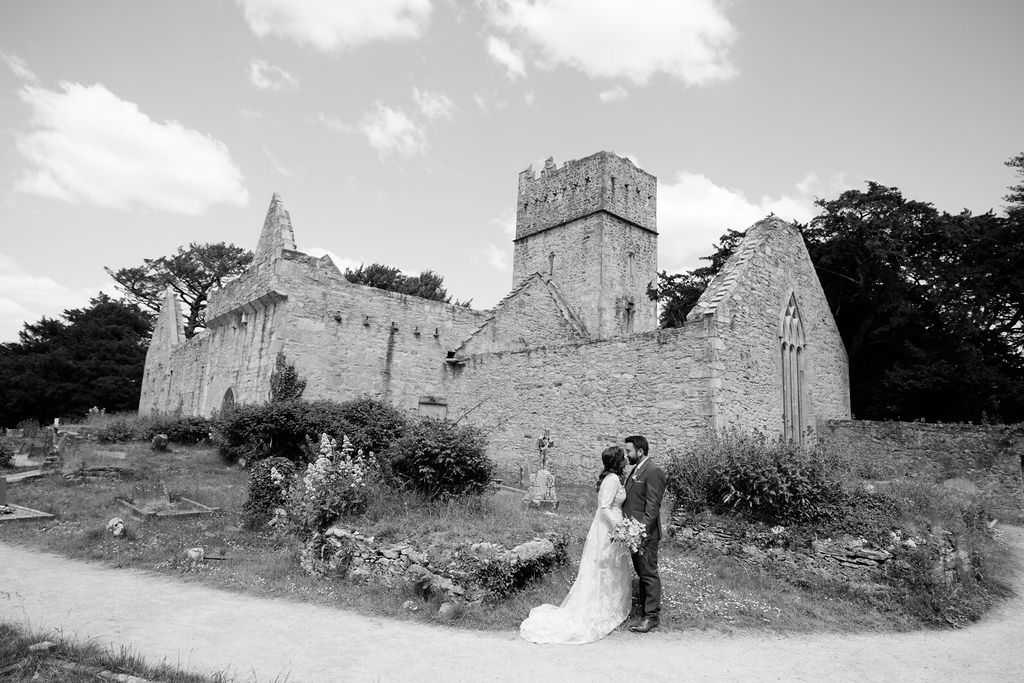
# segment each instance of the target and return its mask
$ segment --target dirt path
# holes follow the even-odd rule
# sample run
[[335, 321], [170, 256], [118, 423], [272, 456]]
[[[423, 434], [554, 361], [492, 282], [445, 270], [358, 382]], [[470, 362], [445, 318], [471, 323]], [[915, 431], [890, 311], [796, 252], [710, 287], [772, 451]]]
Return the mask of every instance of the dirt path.
[[[642, 637], [620, 630], [598, 643], [581, 646], [538, 646], [522, 641], [513, 633], [483, 633], [378, 619], [305, 604], [246, 597], [133, 570], [116, 570], [0, 543], [0, 618], [117, 648], [127, 644], [153, 664], [163, 659], [190, 671], [227, 672], [244, 681], [504, 681], [724, 681], [1024, 681], [1024, 598], [1017, 597], [981, 624], [963, 630], [892, 635], [738, 636], [695, 633], [652, 633]], [[1024, 562], [1024, 529], [1006, 528], [1007, 536]], [[1023, 573], [1016, 580], [1017, 595], [1024, 596]]]

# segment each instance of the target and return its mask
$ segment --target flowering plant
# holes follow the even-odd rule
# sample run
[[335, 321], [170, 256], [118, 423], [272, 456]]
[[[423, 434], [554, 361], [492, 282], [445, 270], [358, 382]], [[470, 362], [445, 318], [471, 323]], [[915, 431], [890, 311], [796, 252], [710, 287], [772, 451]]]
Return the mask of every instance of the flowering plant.
[[647, 533], [643, 524], [632, 517], [625, 517], [613, 528], [611, 536], [613, 541], [620, 542], [627, 546], [631, 553], [638, 553], [642, 554], [644, 545], [647, 539]]
[[365, 510], [367, 502], [366, 477], [367, 466], [361, 452], [355, 453], [349, 438], [344, 436], [340, 450], [335, 439], [326, 434], [322, 434], [317, 459], [308, 466], [299, 486], [294, 486], [290, 498], [289, 515], [301, 534], [307, 536], [324, 530], [341, 517], [360, 514]]

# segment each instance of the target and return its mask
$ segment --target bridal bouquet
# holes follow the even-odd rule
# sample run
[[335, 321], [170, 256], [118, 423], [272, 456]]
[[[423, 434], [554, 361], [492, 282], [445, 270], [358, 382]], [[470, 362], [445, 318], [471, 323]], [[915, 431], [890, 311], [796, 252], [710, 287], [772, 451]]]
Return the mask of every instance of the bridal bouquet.
[[620, 542], [626, 545], [631, 553], [642, 553], [644, 544], [647, 538], [647, 533], [643, 524], [632, 517], [625, 517], [613, 528], [611, 536], [612, 540]]

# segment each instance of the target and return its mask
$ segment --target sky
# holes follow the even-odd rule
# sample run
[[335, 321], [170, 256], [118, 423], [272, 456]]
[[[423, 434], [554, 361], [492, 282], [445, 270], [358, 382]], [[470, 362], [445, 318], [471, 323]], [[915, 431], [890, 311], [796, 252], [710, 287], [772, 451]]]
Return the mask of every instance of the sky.
[[442, 274], [449, 293], [481, 310], [493, 306], [513, 287], [511, 264], [518, 173], [552, 156], [558, 165], [605, 149], [627, 157], [658, 178], [659, 269], [675, 272], [695, 267], [727, 229], [744, 229], [769, 213], [803, 222], [816, 215], [814, 202], [875, 180], [945, 211], [1002, 212], [1005, 190], [1016, 178], [1004, 162], [1024, 150], [1024, 40], [1024, 3], [1014, 0], [772, 0], [178, 0], [160, 3], [135, 0], [5, 0], [0, 6], [0, 340], [14, 341], [25, 323], [85, 305], [100, 291], [118, 295], [103, 267], [117, 269], [171, 253], [190, 242], [228, 242], [253, 249], [273, 192], [281, 194], [301, 251], [331, 255], [342, 268], [380, 261], [414, 274], [428, 268]]

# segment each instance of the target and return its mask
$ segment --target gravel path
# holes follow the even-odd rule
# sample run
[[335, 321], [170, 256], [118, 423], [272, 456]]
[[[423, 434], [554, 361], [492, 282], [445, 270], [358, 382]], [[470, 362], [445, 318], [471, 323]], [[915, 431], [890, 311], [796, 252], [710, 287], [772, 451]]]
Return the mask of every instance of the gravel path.
[[[116, 648], [127, 644], [153, 664], [165, 660], [187, 670], [230, 673], [242, 681], [555, 681], [826, 681], [1024, 681], [1024, 599], [1017, 597], [984, 622], [963, 630], [901, 634], [783, 636], [653, 632], [643, 637], [620, 630], [598, 643], [581, 646], [538, 646], [520, 640], [515, 633], [482, 633], [374, 618], [306, 604], [243, 596], [139, 571], [108, 568], [0, 543], [0, 618]], [[1005, 528], [1006, 536], [1024, 563], [1024, 528]], [[1015, 580], [1018, 596], [1024, 595], [1024, 573]]]

